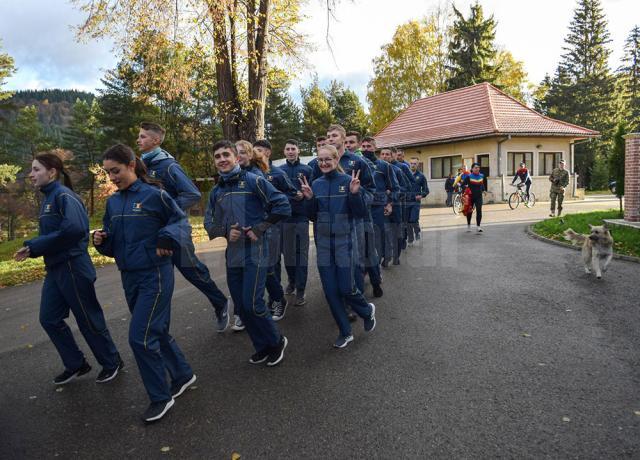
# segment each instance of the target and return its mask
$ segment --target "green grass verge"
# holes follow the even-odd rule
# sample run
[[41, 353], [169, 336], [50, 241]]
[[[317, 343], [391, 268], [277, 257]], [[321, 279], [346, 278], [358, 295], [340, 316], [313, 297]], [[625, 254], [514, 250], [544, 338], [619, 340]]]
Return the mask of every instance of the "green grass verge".
[[[18, 285], [38, 280], [43, 278], [45, 274], [45, 268], [42, 258], [30, 259], [20, 263], [13, 261], [13, 255], [23, 244], [23, 240], [35, 237], [38, 233], [34, 233], [28, 237], [0, 243], [0, 288]], [[189, 217], [193, 228], [192, 234], [194, 242], [208, 241], [208, 238], [203, 226], [203, 217]], [[89, 253], [95, 266], [99, 267], [108, 264], [113, 263], [113, 259], [101, 255], [90, 245]], [[97, 217], [91, 219], [90, 228], [96, 229], [101, 227], [101, 219]]]
[[[533, 231], [542, 236], [555, 240], [567, 242], [563, 237], [563, 233], [566, 229], [571, 228], [578, 233], [589, 234], [589, 229], [588, 225], [603, 225], [603, 219], [619, 219], [621, 216], [618, 210], [609, 210], [575, 214], [568, 214], [560, 218], [556, 217], [539, 222], [532, 227]], [[640, 257], [640, 230], [629, 228], [614, 226], [609, 229], [614, 239], [614, 251], [619, 254]]]

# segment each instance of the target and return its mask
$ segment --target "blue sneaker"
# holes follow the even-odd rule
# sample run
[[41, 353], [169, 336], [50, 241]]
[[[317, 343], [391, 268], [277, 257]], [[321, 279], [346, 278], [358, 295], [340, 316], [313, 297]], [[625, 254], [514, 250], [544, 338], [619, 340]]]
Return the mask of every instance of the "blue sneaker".
[[217, 332], [220, 333], [224, 332], [227, 328], [230, 320], [229, 315], [229, 301], [228, 299], [225, 305], [220, 312], [216, 311], [215, 314], [216, 318]]
[[354, 340], [353, 334], [348, 336], [344, 337], [345, 336], [339, 336], [334, 344], [334, 348], [345, 348], [348, 344]]
[[368, 318], [364, 320], [364, 329], [366, 332], [370, 332], [374, 330], [376, 325], [375, 310], [375, 306], [373, 303], [369, 303], [372, 309], [371, 314]]

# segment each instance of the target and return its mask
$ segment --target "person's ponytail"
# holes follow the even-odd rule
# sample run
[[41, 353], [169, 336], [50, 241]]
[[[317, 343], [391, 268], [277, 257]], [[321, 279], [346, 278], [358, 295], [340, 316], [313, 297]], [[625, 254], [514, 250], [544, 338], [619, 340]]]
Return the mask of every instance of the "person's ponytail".
[[48, 152], [43, 152], [36, 155], [35, 160], [44, 166], [48, 170], [52, 169], [56, 169], [57, 175], [56, 180], [60, 180], [62, 175], [62, 180], [64, 185], [69, 189], [73, 190], [72, 182], [70, 177], [68, 173], [64, 167], [63, 161], [61, 157], [53, 151], [46, 151]]

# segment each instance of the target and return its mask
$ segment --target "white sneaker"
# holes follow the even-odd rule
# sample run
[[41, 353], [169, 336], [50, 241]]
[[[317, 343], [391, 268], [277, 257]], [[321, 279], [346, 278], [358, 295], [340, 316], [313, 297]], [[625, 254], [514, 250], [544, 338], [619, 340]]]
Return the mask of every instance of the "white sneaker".
[[234, 315], [234, 323], [231, 328], [235, 331], [242, 331], [245, 329], [245, 325], [243, 323], [241, 319], [238, 315]]
[[483, 231], [483, 229], [479, 226], [478, 225], [477, 230], [478, 233], [482, 233]]

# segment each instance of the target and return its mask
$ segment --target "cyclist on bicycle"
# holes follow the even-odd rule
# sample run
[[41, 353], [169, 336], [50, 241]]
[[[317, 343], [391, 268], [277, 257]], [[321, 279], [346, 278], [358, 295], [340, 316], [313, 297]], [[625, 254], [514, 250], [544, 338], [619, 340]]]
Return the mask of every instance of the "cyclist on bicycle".
[[464, 180], [470, 173], [466, 164], [464, 164], [461, 166], [463, 167], [458, 169], [458, 173], [453, 183], [454, 190], [459, 191], [461, 186], [464, 181]]
[[526, 166], [525, 162], [520, 162], [519, 168], [516, 172], [512, 181], [512, 186], [519, 177], [520, 180], [519, 185], [523, 184], [526, 186], [525, 191], [526, 199], [529, 200], [529, 191], [532, 184], [532, 180], [529, 171]]

